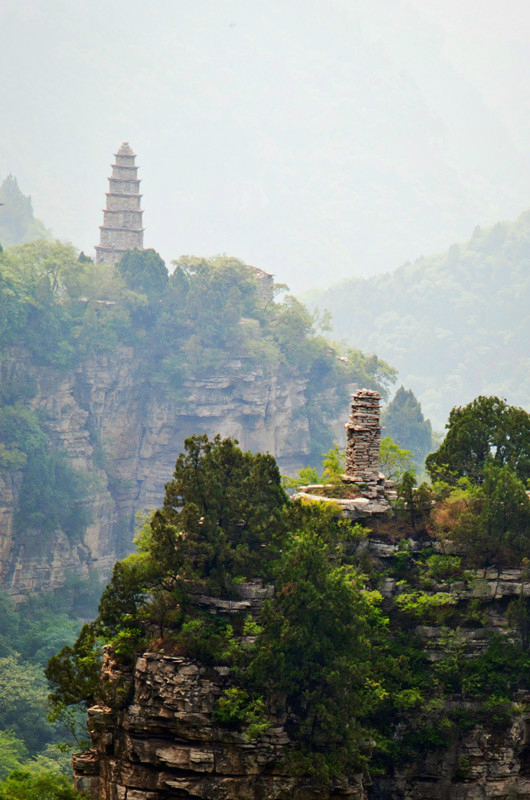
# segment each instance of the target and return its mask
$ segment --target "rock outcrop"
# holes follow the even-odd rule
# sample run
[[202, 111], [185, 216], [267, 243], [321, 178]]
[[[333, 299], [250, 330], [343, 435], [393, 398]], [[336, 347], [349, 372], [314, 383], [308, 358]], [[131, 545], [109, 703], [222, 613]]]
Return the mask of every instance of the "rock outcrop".
[[346, 453], [346, 468], [344, 479], [371, 487], [377, 486], [380, 480], [379, 469], [380, 434], [381, 430], [379, 405], [381, 397], [378, 392], [362, 389], [353, 394], [350, 417], [346, 427], [347, 438]]
[[[389, 774], [366, 775], [319, 789], [312, 780], [290, 776], [285, 762], [291, 746], [285, 716], [272, 717], [270, 728], [260, 737], [249, 742], [243, 730], [219, 726], [213, 713], [217, 699], [230, 684], [229, 669], [223, 666], [203, 666], [188, 658], [147, 651], [137, 659], [132, 673], [122, 672], [107, 650], [102, 674], [110, 695], [123, 697], [113, 710], [103, 702], [91, 708], [88, 715], [93, 747], [73, 758], [76, 787], [93, 798], [105, 800], [172, 800], [177, 798], [219, 800], [332, 800], [494, 800], [530, 800], [530, 724], [529, 697], [521, 693], [518, 703], [510, 709], [508, 722], [485, 718], [479, 703], [460, 701], [457, 706], [467, 717], [467, 726], [454, 729], [448, 747], [427, 748], [413, 759], [395, 766]], [[466, 585], [451, 587], [460, 603], [479, 599], [488, 621], [486, 628], [461, 630], [462, 641], [468, 653], [477, 655], [487, 647], [487, 630], [501, 630], [506, 624], [506, 601], [522, 594], [530, 597], [530, 582], [525, 571], [512, 569], [480, 571]], [[423, 640], [432, 662], [439, 658], [443, 629], [418, 625], [414, 633]], [[375, 536], [364, 543], [373, 558], [383, 569], [395, 546]], [[249, 599], [254, 613], [265, 589], [249, 585]], [[395, 581], [385, 578], [380, 587], [387, 598], [401, 591]], [[203, 598], [202, 606], [211, 610], [216, 598]], [[448, 587], [440, 582], [431, 591], [445, 591]], [[220, 605], [215, 611], [223, 614], [227, 609]]]
[[64, 370], [36, 366], [22, 349], [4, 353], [0, 367], [0, 384], [30, 380], [36, 392], [30, 404], [42, 414], [42, 425], [53, 450], [66, 453], [69, 464], [86, 475], [86, 506], [91, 519], [82, 542], [71, 541], [66, 530], [43, 537], [16, 534], [14, 521], [22, 482], [21, 472], [0, 473], [0, 585], [16, 598], [30, 592], [58, 588], [69, 576], [86, 577], [93, 568], [106, 577], [115, 561], [130, 552], [136, 513], [158, 506], [186, 437], [198, 433], [229, 435], [238, 439], [243, 449], [274, 453], [282, 470], [291, 471], [306, 461], [310, 443], [308, 418], [305, 412], [307, 376], [257, 368], [250, 371], [242, 360], [229, 361], [223, 373], [184, 384], [177, 395], [167, 382], [151, 382], [145, 360], [133, 348], [121, 347], [112, 354], [106, 353], [84, 360], [76, 369]]
[[[110, 800], [169, 800], [173, 798], [211, 798], [217, 800], [303, 800], [337, 798], [364, 800], [365, 796], [361, 781], [336, 785], [326, 790], [319, 789], [309, 780], [296, 779], [287, 773], [285, 764], [290, 742], [281, 717], [272, 720], [271, 727], [255, 741], [249, 741], [242, 731], [219, 727], [212, 714], [217, 699], [228, 685], [228, 667], [201, 667], [190, 659], [147, 652], [136, 660], [129, 705], [116, 712], [104, 704], [89, 709], [89, 723], [94, 747], [74, 758], [75, 783], [78, 789], [92, 797]], [[111, 685], [126, 680], [108, 654], [102, 674]]]
[[502, 730], [495, 730], [490, 726], [479, 724], [457, 736], [448, 750], [435, 751], [420, 760], [396, 772], [392, 777], [377, 778], [368, 796], [372, 800], [446, 800], [530, 800], [530, 713], [522, 710], [512, 716], [511, 724]]

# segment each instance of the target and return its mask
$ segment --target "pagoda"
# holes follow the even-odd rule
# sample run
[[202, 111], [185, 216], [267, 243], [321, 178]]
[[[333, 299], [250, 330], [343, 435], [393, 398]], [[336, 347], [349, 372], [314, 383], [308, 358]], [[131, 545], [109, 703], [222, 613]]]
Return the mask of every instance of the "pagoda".
[[100, 228], [100, 243], [96, 248], [96, 263], [108, 263], [115, 264], [119, 262], [126, 251], [134, 249], [143, 249], [143, 237], [142, 216], [143, 212], [140, 207], [141, 196], [139, 190], [140, 181], [137, 177], [136, 157], [128, 142], [124, 142], [115, 155], [115, 162], [112, 166], [112, 174], [109, 180], [109, 190], [106, 195], [106, 207], [104, 211], [103, 224]]
[[346, 468], [343, 480], [360, 484], [370, 487], [375, 487], [381, 484], [381, 476], [379, 472], [379, 458], [381, 425], [380, 424], [380, 393], [366, 389], [361, 389], [352, 396], [351, 412], [349, 420], [345, 426], [347, 434], [346, 459]]

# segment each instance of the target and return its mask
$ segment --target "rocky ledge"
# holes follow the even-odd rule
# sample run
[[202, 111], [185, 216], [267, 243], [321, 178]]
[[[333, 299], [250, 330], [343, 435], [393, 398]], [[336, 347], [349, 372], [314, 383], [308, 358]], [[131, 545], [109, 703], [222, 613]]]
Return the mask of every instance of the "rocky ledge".
[[283, 717], [274, 718], [268, 731], [257, 740], [249, 741], [243, 731], [217, 726], [213, 714], [216, 700], [228, 685], [228, 668], [219, 666], [206, 668], [187, 658], [147, 652], [137, 659], [133, 675], [124, 674], [107, 651], [103, 672], [108, 685], [130, 691], [130, 701], [119, 711], [101, 703], [89, 709], [89, 726], [94, 747], [73, 758], [76, 788], [93, 798], [109, 800], [171, 800], [179, 798], [213, 800], [340, 800], [507, 800], [530, 800], [530, 717], [523, 697], [509, 725], [497, 730], [482, 723], [464, 732], [456, 731], [450, 748], [435, 750], [402, 767], [391, 775], [378, 776], [371, 782], [360, 776], [354, 781], [323, 788], [309, 780], [290, 776], [285, 768], [285, 758], [291, 746]]
[[378, 491], [374, 490], [359, 492], [358, 496], [346, 498], [334, 497], [333, 493], [338, 487], [333, 484], [313, 484], [315, 485], [300, 486], [297, 492], [292, 497], [293, 501], [297, 499], [316, 502], [332, 503], [339, 507], [344, 517], [353, 521], [359, 521], [374, 518], [383, 517], [393, 512], [389, 500], [395, 499], [395, 492], [382, 490]]
[[[110, 800], [169, 800], [173, 798], [214, 798], [218, 800], [303, 800], [341, 798], [352, 800], [366, 800], [361, 780], [321, 790], [310, 781], [289, 776], [285, 768], [285, 758], [291, 744], [282, 718], [273, 718], [270, 728], [256, 740], [250, 742], [243, 731], [218, 726], [213, 716], [216, 700], [228, 685], [228, 668], [219, 666], [206, 668], [187, 658], [147, 652], [136, 660], [129, 704], [118, 712], [103, 704], [92, 707], [88, 713], [93, 748], [73, 758], [76, 789], [95, 798]], [[123, 674], [107, 651], [102, 674], [110, 686], [125, 685], [130, 678]]]

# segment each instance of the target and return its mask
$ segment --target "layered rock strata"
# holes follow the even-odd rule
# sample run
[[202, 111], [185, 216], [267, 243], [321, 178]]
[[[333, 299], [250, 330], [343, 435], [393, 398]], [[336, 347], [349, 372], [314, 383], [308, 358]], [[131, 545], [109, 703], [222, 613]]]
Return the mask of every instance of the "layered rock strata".
[[333, 497], [336, 486], [329, 484], [316, 484], [299, 487], [297, 492], [292, 496], [293, 500], [300, 499], [315, 502], [325, 502], [332, 503], [339, 507], [344, 517], [353, 521], [360, 521], [387, 516], [391, 510], [391, 506], [383, 492], [369, 492], [367, 497], [362, 495], [350, 498]]
[[[213, 715], [216, 701], [228, 684], [228, 667], [203, 667], [186, 658], [146, 652], [135, 663], [131, 702], [120, 712], [101, 704], [89, 709], [89, 722], [93, 743], [93, 748], [73, 758], [76, 788], [94, 798], [109, 800], [171, 800], [178, 798], [209, 798], [217, 800], [303, 800], [341, 798], [352, 800], [365, 800], [361, 782], [334, 786], [322, 791], [309, 780], [295, 779], [285, 770], [285, 759], [290, 743], [282, 717], [273, 718], [271, 726], [257, 741], [249, 741], [242, 731], [219, 727]], [[104, 678], [115, 684], [128, 678], [120, 673], [108, 654], [104, 666]]]
[[[88, 711], [93, 748], [73, 758], [76, 788], [102, 800], [278, 800], [332, 800], [482, 800], [530, 800], [530, 716], [527, 697], [522, 695], [507, 725], [483, 722], [462, 730], [455, 729], [449, 747], [430, 750], [412, 761], [396, 766], [391, 774], [366, 776], [328, 787], [317, 787], [311, 780], [291, 777], [285, 767], [285, 759], [291, 745], [284, 716], [272, 717], [270, 729], [261, 738], [248, 742], [243, 731], [218, 726], [213, 713], [217, 699], [230, 682], [228, 667], [204, 667], [187, 658], [148, 651], [138, 658], [132, 674], [123, 673], [107, 651], [103, 673], [110, 694], [129, 694], [129, 699], [117, 711], [102, 702]], [[467, 653], [479, 654], [487, 647], [487, 630], [501, 630], [506, 624], [506, 600], [521, 595], [530, 596], [530, 582], [524, 570], [489, 570], [477, 572], [467, 585], [451, 587], [460, 603], [479, 598], [488, 620], [487, 627], [460, 631]], [[216, 613], [256, 612], [266, 591], [258, 583], [248, 586], [244, 608], [228, 608], [216, 598], [201, 598], [202, 606]], [[388, 559], [395, 555], [397, 545], [375, 536], [362, 543], [384, 574]], [[414, 633], [423, 640], [433, 662], [440, 657], [443, 629], [418, 625]], [[394, 580], [386, 578], [380, 588], [387, 597], [401, 591]], [[477, 715], [478, 703], [459, 703], [470, 719]], [[445, 591], [450, 587], [440, 582], [431, 591]], [[421, 542], [410, 542], [411, 549], [422, 547]]]
[[380, 427], [380, 393], [362, 388], [353, 395], [352, 400], [350, 417], [345, 427], [347, 435], [345, 472], [344, 479], [359, 484], [363, 484], [369, 487], [376, 487], [380, 481], [379, 469]]
[[30, 404], [42, 415], [42, 423], [52, 450], [66, 454], [69, 464], [85, 476], [85, 505], [91, 518], [82, 542], [73, 541], [66, 530], [43, 536], [35, 532], [16, 533], [15, 518], [22, 482], [22, 472], [0, 472], [0, 585], [17, 599], [31, 592], [55, 589], [64, 584], [68, 577], [87, 577], [93, 568], [107, 576], [116, 560], [130, 552], [136, 513], [159, 506], [163, 498], [164, 484], [171, 478], [178, 453], [182, 451], [185, 438], [196, 433], [237, 437], [243, 449], [274, 453], [283, 472], [295, 471], [307, 459], [310, 447], [309, 424], [305, 411], [307, 378], [294, 373], [289, 376], [262, 368], [249, 370], [243, 360], [229, 361], [223, 373], [185, 383], [178, 397], [168, 383], [150, 381], [146, 355], [125, 346], [113, 352], [94, 356], [70, 371], [36, 366], [22, 349], [4, 352], [0, 367], [0, 384], [31, 382], [36, 392]]

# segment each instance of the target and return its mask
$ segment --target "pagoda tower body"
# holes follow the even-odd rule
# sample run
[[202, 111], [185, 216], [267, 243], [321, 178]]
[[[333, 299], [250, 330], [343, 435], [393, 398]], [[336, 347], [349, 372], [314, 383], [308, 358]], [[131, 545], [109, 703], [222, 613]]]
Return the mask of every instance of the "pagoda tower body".
[[362, 388], [352, 396], [351, 412], [349, 420], [345, 427], [347, 434], [346, 457], [346, 466], [344, 480], [375, 487], [380, 483], [379, 464], [380, 434], [381, 430], [380, 419], [380, 393]]
[[100, 242], [96, 248], [96, 263], [108, 263], [115, 264], [119, 262], [125, 252], [135, 249], [143, 250], [143, 237], [142, 216], [143, 212], [140, 207], [141, 197], [139, 190], [140, 181], [137, 177], [137, 168], [135, 164], [135, 155], [128, 143], [124, 142], [115, 155], [115, 162], [112, 166], [112, 174], [109, 180], [109, 190], [106, 195], [106, 207], [104, 211], [103, 224], [100, 228]]

